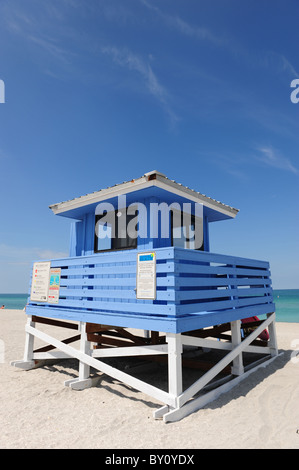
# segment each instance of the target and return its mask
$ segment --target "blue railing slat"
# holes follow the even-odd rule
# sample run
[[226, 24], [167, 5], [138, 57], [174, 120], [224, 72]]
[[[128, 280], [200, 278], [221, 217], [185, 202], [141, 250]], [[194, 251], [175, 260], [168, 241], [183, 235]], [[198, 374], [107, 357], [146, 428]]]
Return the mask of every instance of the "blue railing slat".
[[175, 248], [175, 259], [180, 260], [185, 260], [207, 262], [244, 266], [248, 267], [253, 266], [257, 268], [261, 268], [268, 269], [270, 264], [266, 261], [263, 261], [245, 258], [237, 257], [229, 255], [215, 254], [215, 253], [199, 251], [182, 249], [183, 248]]
[[234, 319], [274, 312], [275, 308], [273, 302], [270, 272], [268, 262], [206, 252], [176, 248], [162, 248], [154, 250], [156, 255], [156, 297], [155, 301], [137, 299], [135, 290], [136, 286], [136, 276], [137, 250], [127, 250], [111, 253], [107, 252], [86, 256], [52, 260], [51, 267], [61, 267], [60, 297], [58, 304], [29, 303], [27, 314], [34, 311], [36, 315], [60, 318], [71, 318], [80, 321], [91, 321], [95, 323], [112, 324], [117, 321], [116, 326], [126, 326], [137, 328], [151, 329], [157, 331], [167, 331], [178, 332], [219, 323], [229, 322]]

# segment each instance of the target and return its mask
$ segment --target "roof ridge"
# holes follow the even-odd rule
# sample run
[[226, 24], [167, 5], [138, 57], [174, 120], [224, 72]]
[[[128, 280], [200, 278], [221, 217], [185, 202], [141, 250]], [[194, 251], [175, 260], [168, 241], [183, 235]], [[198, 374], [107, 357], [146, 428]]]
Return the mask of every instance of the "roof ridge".
[[229, 205], [201, 193], [182, 184], [172, 180], [162, 173], [157, 170], [153, 170], [146, 173], [140, 177], [136, 179], [134, 179], [120, 183], [117, 183], [111, 186], [80, 196], [73, 198], [69, 200], [54, 204], [48, 206], [54, 211], [59, 210], [59, 206], [76, 201], [79, 201], [83, 199], [93, 195], [100, 194], [101, 192], [110, 190], [119, 186], [126, 185], [130, 183], [135, 184], [139, 181], [144, 179], [144, 182], [157, 180], [163, 183], [164, 182], [169, 185], [180, 187], [179, 189], [188, 193], [191, 195], [194, 193], [194, 195], [199, 196], [203, 198], [208, 202], [210, 201], [219, 205], [223, 207], [236, 214], [239, 210]]

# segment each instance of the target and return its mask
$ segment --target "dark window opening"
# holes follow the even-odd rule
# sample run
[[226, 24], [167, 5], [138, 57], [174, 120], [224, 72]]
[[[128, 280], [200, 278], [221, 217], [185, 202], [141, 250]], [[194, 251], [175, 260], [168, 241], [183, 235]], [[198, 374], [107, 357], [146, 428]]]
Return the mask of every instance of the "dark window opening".
[[128, 215], [127, 210], [117, 210], [99, 215], [96, 215], [95, 220], [95, 228], [94, 251], [96, 253], [104, 251], [115, 250], [132, 249], [137, 248], [137, 232], [133, 221], [136, 217], [136, 215]]
[[172, 210], [171, 215], [171, 242], [172, 246], [177, 247], [188, 249], [204, 250], [203, 229], [203, 224], [202, 219], [197, 218], [196, 219], [194, 215], [181, 213], [178, 215], [176, 214], [174, 215]]

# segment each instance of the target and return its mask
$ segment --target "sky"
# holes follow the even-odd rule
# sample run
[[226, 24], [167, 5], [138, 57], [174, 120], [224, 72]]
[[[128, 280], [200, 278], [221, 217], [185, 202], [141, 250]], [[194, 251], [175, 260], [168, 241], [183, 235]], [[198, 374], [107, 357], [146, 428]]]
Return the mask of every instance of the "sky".
[[139, 177], [152, 170], [158, 170], [169, 178], [240, 210], [235, 219], [212, 223], [210, 229], [210, 248], [212, 252], [270, 261], [274, 289], [299, 288], [299, 226], [298, 221], [299, 189], [299, 103], [291, 101], [291, 82], [299, 77], [299, 4], [296, 0], [129, 0], [0, 0], [0, 81], [5, 87], [0, 109], [0, 293], [28, 293], [32, 261], [68, 256], [70, 220], [53, 214], [47, 206]]

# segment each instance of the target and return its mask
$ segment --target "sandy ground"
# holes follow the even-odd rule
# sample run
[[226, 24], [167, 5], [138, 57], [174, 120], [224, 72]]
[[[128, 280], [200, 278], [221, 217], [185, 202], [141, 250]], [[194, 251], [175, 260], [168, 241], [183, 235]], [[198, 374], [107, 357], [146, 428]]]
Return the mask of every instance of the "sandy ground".
[[[159, 402], [103, 374], [96, 387], [77, 392], [64, 386], [64, 381], [78, 376], [78, 361], [70, 359], [29, 371], [23, 371], [10, 365], [11, 361], [23, 358], [26, 315], [20, 310], [1, 310], [0, 315], [0, 448], [71, 449], [77, 448], [102, 449], [199, 449], [244, 448], [258, 449], [263, 448], [299, 448], [299, 359], [297, 355], [299, 347], [299, 324], [277, 323], [278, 347], [283, 354], [265, 368], [259, 369], [230, 391], [191, 415], [178, 422], [166, 424], [153, 418], [153, 411], [161, 406]], [[161, 374], [161, 365], [151, 369], [143, 373], [157, 376], [158, 381]], [[61, 339], [75, 333], [64, 330], [52, 335]], [[43, 326], [44, 331], [53, 327]]]

